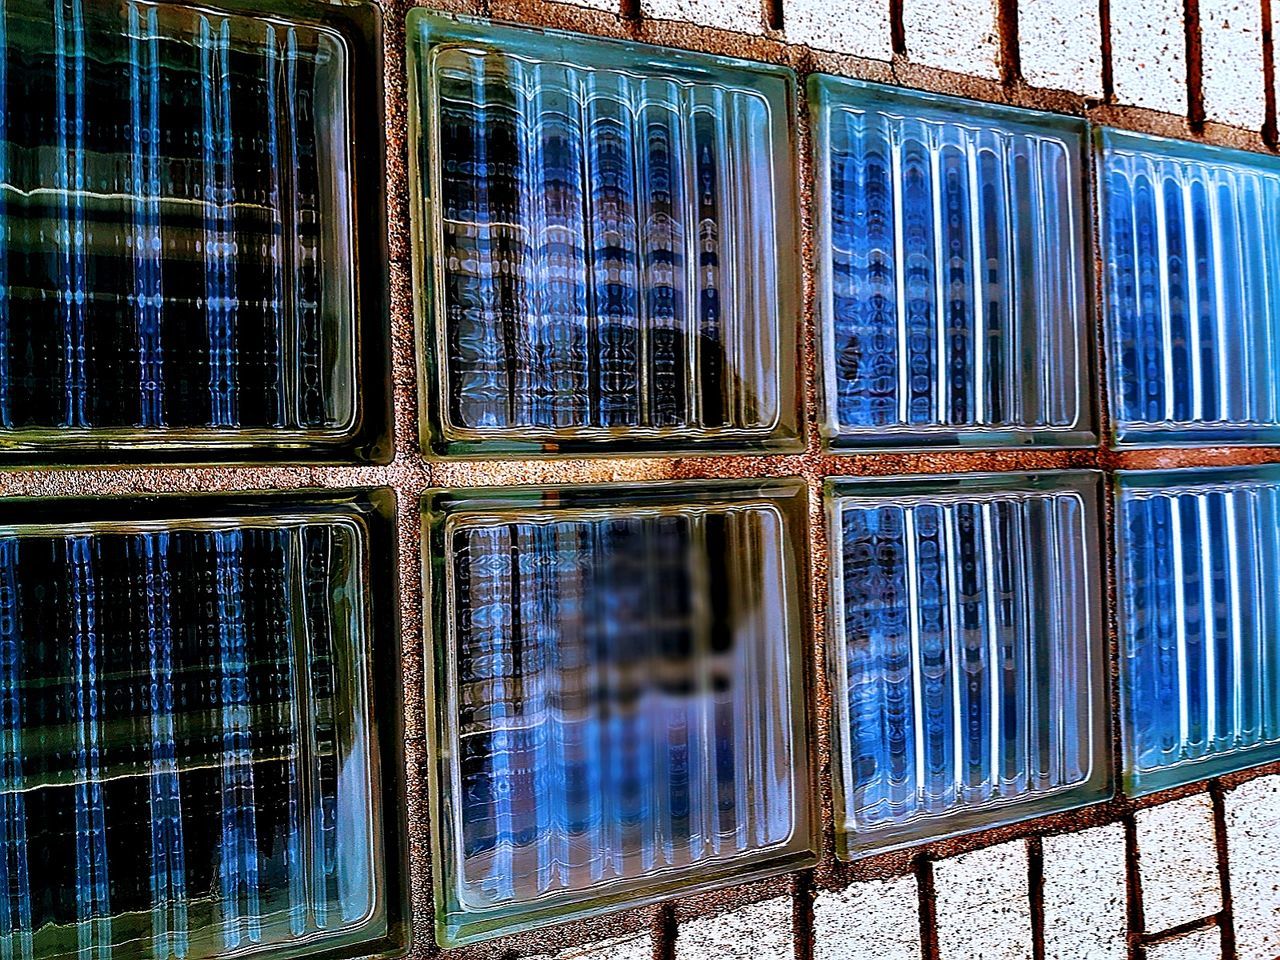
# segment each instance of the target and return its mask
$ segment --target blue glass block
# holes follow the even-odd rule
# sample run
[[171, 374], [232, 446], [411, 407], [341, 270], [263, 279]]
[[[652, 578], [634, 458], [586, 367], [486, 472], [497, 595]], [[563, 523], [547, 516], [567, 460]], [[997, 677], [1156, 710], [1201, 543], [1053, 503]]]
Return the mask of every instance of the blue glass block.
[[[111, 4], [79, 0], [4, 0], [0, 5], [0, 449], [101, 457], [133, 448], [171, 457], [180, 451], [287, 449], [333, 455], [371, 443], [377, 405], [358, 390], [364, 371], [386, 368], [385, 360], [361, 359], [357, 315], [383, 302], [376, 246], [357, 256], [356, 169], [351, 144], [356, 136], [384, 136], [379, 123], [349, 116], [354, 96], [378, 85], [354, 75], [367, 62], [358, 42], [379, 16], [371, 7], [290, 0], [255, 15], [236, 1], [199, 6], [126, 0]], [[381, 197], [381, 162], [374, 181], [359, 180], [369, 202]], [[359, 217], [379, 229], [381, 199]]]
[[699, 449], [799, 449], [798, 248], [794, 146], [795, 75], [786, 68], [551, 31], [530, 30], [414, 9], [408, 14], [412, 175], [417, 305], [424, 367], [423, 447], [439, 454]]
[[1273, 157], [1103, 129], [1097, 134], [1100, 145], [1101, 233], [1107, 277], [1106, 306], [1112, 416], [1116, 443], [1126, 445], [1280, 442], [1280, 401], [1276, 372], [1280, 359], [1280, 253], [1270, 241], [1280, 228], [1280, 161]]
[[815, 74], [809, 84], [815, 136], [823, 391], [822, 434], [832, 447], [1087, 445], [1094, 442], [1089, 301], [1086, 126], [1076, 119], [913, 92]]
[[829, 661], [834, 705], [835, 808], [837, 853], [848, 858], [1013, 822], [1106, 799], [1112, 792], [1098, 501], [1100, 474], [1092, 471], [828, 481], [833, 615]]
[[806, 490], [802, 481], [786, 481], [435, 491], [424, 503], [434, 648], [428, 715], [432, 725], [433, 849], [437, 939], [451, 946], [797, 868], [814, 861], [803, 665]]
[[[404, 939], [398, 815], [381, 791], [402, 791], [394, 740], [377, 736], [372, 597], [386, 592], [369, 584], [372, 549], [390, 543], [389, 495], [362, 496], [210, 497], [140, 501], [0, 501], [0, 953], [16, 960], [209, 960], [233, 957], [331, 957], [395, 952]], [[378, 680], [380, 695], [394, 697], [396, 684]]]
[[1280, 548], [1280, 466], [1118, 473], [1116, 525], [1125, 791], [1133, 796], [1280, 759]]

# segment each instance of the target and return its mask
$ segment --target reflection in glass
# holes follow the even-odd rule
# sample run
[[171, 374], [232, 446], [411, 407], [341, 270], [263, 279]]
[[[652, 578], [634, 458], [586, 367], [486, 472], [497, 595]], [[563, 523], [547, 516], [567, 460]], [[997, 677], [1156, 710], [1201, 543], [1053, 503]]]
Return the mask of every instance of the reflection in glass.
[[174, 4], [4, 0], [0, 19], [0, 443], [208, 443], [339, 438], [355, 427], [353, 260], [347, 136], [348, 61], [344, 37], [326, 26]]
[[1271, 242], [1280, 224], [1280, 164], [1273, 158], [1250, 152], [1220, 149], [1103, 129], [1098, 135], [1101, 146], [1102, 238], [1107, 280], [1107, 328], [1111, 357], [1111, 401], [1117, 441], [1123, 444], [1275, 442], [1280, 436], [1280, 400], [1274, 371], [1280, 359], [1280, 266]]
[[435, 448], [551, 450], [613, 440], [651, 446], [687, 445], [694, 441], [745, 444], [795, 438], [792, 294], [795, 260], [789, 120], [791, 74], [778, 68], [678, 54], [587, 38], [451, 20], [418, 9], [409, 15], [418, 128], [415, 182], [424, 206], [416, 210], [421, 259], [434, 270], [430, 290], [420, 289], [420, 307], [433, 325], [437, 389]]
[[345, 508], [315, 509], [291, 502], [284, 515], [222, 516], [213, 500], [200, 518], [63, 522], [59, 500], [38, 504], [51, 523], [0, 525], [0, 948], [6, 957], [152, 960], [213, 958], [262, 952], [323, 954], [326, 948], [372, 943], [389, 932], [377, 754], [372, 737], [365, 610], [367, 546], [362, 519]]
[[1280, 470], [1272, 466], [1192, 471], [1120, 472], [1117, 499], [1117, 546], [1119, 587], [1123, 734], [1127, 792], [1141, 794], [1273, 760], [1280, 756], [1280, 605], [1276, 590], [1280, 569]]
[[836, 701], [837, 850], [847, 857], [1016, 821], [1104, 799], [1110, 794], [1097, 505], [1098, 475], [1084, 472], [833, 481], [829, 490], [835, 617], [831, 660]]
[[437, 584], [437, 682], [443, 815], [452, 835], [437, 838], [438, 924], [443, 942], [457, 943], [599, 909], [599, 903], [646, 902], [657, 894], [726, 876], [739, 879], [799, 862], [809, 852], [807, 774], [794, 523], [803, 519], [803, 486], [786, 482], [759, 490], [723, 487], [691, 501], [681, 490], [614, 493], [608, 502], [580, 491], [573, 505], [497, 491], [445, 505], [434, 534], [442, 548]]
[[1083, 192], [1086, 142], [1083, 121], [814, 75], [809, 85], [814, 114], [824, 327], [824, 434], [834, 446], [905, 446], [1018, 443], [1081, 445], [1093, 442], [1088, 346], [1087, 209]]

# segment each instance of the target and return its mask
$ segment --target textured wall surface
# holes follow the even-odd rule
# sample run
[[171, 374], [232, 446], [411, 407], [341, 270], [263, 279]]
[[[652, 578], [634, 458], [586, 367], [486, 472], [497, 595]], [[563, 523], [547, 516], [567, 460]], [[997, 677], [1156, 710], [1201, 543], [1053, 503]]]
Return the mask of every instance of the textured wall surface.
[[[824, 822], [820, 864], [814, 870], [634, 909], [449, 952], [462, 960], [662, 960], [745, 957], [838, 960], [981, 957], [1274, 960], [1280, 948], [1280, 764], [1130, 801], [1122, 797], [1081, 810], [842, 864], [832, 854], [829, 703], [821, 640], [808, 651]], [[817, 71], [1071, 114], [1134, 130], [1268, 152], [1275, 142], [1274, 29], [1280, 28], [1280, 3], [1257, 0], [874, 0], [433, 0], [437, 9], [785, 64], [804, 77]], [[417, 445], [416, 359], [411, 279], [404, 18], [411, 0], [388, 0], [384, 8], [394, 459], [386, 465], [328, 467], [228, 464], [182, 469], [123, 466], [0, 473], [0, 495], [104, 495], [390, 485], [398, 496], [402, 658], [414, 960], [440, 955], [433, 941], [428, 809], [419, 497], [430, 486], [802, 476], [809, 486], [814, 554], [809, 578], [814, 638], [823, 637], [827, 597], [821, 490], [827, 476], [1096, 467], [1145, 469], [1280, 461], [1278, 448], [963, 452], [829, 456], [817, 440], [812, 222], [801, 224], [806, 452], [800, 455], [425, 462]], [[794, 116], [801, 156], [807, 159], [811, 138], [803, 96]], [[811, 163], [802, 159], [802, 207], [812, 199]]]

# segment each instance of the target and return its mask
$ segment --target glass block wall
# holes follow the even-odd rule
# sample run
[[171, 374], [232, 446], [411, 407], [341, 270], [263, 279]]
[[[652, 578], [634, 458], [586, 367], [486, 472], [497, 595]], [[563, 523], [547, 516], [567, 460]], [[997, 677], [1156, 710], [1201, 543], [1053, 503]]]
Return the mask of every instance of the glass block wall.
[[284, 955], [543, 956], [615, 936], [667, 956], [696, 955], [685, 931], [722, 910], [784, 900], [799, 956], [814, 954], [815, 900], [871, 877], [931, 877], [933, 861], [1000, 841], [1124, 823], [1177, 790], [1219, 790], [1274, 763], [1269, 487], [1274, 485], [1270, 228], [1274, 161], [1236, 134], [1167, 124], [1095, 99], [914, 65], [899, 74], [824, 51], [780, 2], [760, 36], [675, 22], [647, 2], [618, 12], [511, 0], [440, 10], [302, 0], [273, 5], [8, 1], [0, 7], [0, 458], [0, 485], [0, 949], [20, 958]]

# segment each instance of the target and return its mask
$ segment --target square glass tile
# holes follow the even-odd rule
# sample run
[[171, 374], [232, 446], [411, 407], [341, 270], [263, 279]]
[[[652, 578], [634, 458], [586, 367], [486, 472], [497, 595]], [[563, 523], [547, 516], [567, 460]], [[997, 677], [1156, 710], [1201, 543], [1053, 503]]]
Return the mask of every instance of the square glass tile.
[[815, 133], [824, 439], [835, 448], [1042, 445], [1077, 446], [1095, 442], [1089, 302], [1086, 127], [1082, 120], [902, 90], [815, 74], [809, 86]]
[[115, 4], [68, 0], [5, 0], [0, 6], [0, 450], [118, 453], [123, 446], [164, 452], [253, 447], [327, 450], [356, 442], [368, 404], [358, 394], [357, 270], [378, 277], [377, 257], [356, 258], [352, 147], [355, 131], [369, 131], [348, 114], [358, 88], [354, 70], [370, 66], [352, 50], [372, 9], [290, 1], [256, 15], [236, 3], [201, 6], [128, 0]]
[[1105, 799], [1111, 794], [1098, 502], [1100, 474], [1092, 471], [828, 481], [833, 609], [830, 666], [834, 703], [835, 800], [837, 852], [847, 858], [1012, 822]]
[[410, 110], [416, 293], [424, 368], [424, 449], [445, 453], [798, 448], [798, 252], [793, 124], [796, 80], [786, 68], [563, 33], [506, 26], [414, 10], [409, 12]]
[[1280, 360], [1280, 252], [1273, 240], [1280, 232], [1280, 160], [1270, 156], [1102, 129], [1099, 133], [1103, 259], [1106, 269], [1106, 322], [1109, 352], [1111, 404], [1116, 443], [1129, 445], [1280, 442], [1280, 389], [1276, 373]]
[[1116, 510], [1125, 788], [1133, 796], [1280, 759], [1280, 551], [1280, 466], [1118, 473]]
[[385, 496], [154, 498], [148, 501], [9, 501], [0, 503], [0, 952], [17, 960], [163, 960], [254, 956], [305, 957], [390, 952], [403, 939], [396, 807], [385, 809], [382, 790], [400, 782], [394, 740], [379, 740], [374, 688], [370, 567], [373, 544], [387, 545]]
[[451, 946], [795, 868], [814, 861], [804, 689], [806, 493], [802, 481], [436, 491], [425, 503], [433, 665], [428, 714], [433, 719], [434, 867], [437, 939]]

